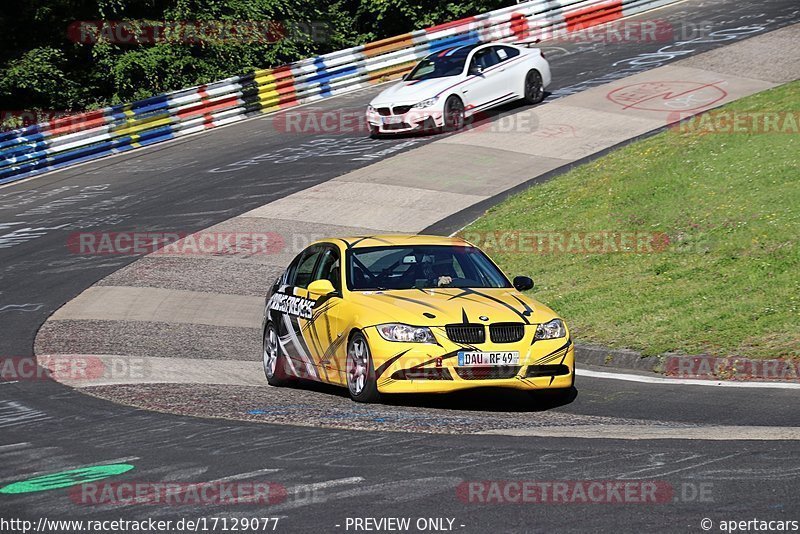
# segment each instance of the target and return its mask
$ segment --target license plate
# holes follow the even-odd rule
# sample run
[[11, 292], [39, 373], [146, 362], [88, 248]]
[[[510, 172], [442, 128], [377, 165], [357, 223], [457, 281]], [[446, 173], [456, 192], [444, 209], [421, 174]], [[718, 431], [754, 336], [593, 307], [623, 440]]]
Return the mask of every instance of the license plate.
[[402, 122], [402, 117], [382, 117], [382, 123], [385, 124], [398, 124]]
[[515, 351], [493, 352], [465, 351], [460, 351], [458, 354], [458, 367], [470, 367], [475, 366], [479, 367], [490, 366], [496, 366], [519, 365], [519, 352]]

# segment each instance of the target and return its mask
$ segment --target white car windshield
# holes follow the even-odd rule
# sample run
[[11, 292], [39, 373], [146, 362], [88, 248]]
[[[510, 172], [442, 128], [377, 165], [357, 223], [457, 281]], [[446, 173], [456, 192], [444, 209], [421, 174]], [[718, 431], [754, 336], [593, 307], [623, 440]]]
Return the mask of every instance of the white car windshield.
[[457, 76], [463, 72], [467, 57], [474, 46], [461, 46], [463, 47], [448, 48], [430, 55], [423, 59], [409, 74], [405, 79], [407, 81], [417, 81], [438, 78], [453, 76]]

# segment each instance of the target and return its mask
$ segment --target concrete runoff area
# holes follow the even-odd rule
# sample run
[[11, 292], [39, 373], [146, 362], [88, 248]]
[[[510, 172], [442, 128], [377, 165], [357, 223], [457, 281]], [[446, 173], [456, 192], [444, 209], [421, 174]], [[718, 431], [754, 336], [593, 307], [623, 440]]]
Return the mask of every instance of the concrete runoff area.
[[85, 320], [147, 321], [156, 322], [201, 324], [202, 325], [258, 328], [264, 302], [263, 298], [143, 287], [129, 287], [97, 286], [87, 290], [78, 297], [60, 309], [53, 315], [52, 319]]
[[174, 322], [98, 320], [53, 320], [44, 325], [37, 336], [35, 349], [37, 354], [83, 354], [118, 355], [122, 358], [184, 358], [198, 360], [237, 360], [254, 361], [253, 355], [261, 351], [261, 340], [251, 327], [227, 327], [188, 323], [179, 324]]
[[[100, 364], [105, 372], [93, 377], [91, 371], [85, 376], [64, 374], [66, 378], [59, 380], [64, 384], [77, 388], [85, 388], [103, 386], [129, 384], [132, 376], [136, 377], [137, 383], [146, 384], [156, 383], [165, 384], [181, 384], [186, 383], [199, 384], [242, 385], [257, 386], [263, 384], [263, 370], [261, 362], [228, 360], [205, 360], [194, 358], [162, 357], [131, 357], [115, 355], [92, 355], [91, 358]], [[49, 371], [58, 373], [58, 366], [64, 366], [64, 359], [43, 357], [39, 359]], [[88, 358], [75, 354], [74, 361]], [[60, 355], [65, 359], [71, 355]]]
[[[407, 153], [403, 153], [347, 174], [337, 181], [351, 183], [396, 185], [399, 181], [398, 174], [403, 173], [402, 180], [403, 186], [435, 192], [457, 191], [463, 195], [469, 195], [483, 199], [491, 197], [499, 191], [518, 185], [520, 176], [538, 175], [565, 165], [565, 160], [560, 157], [545, 157], [480, 145], [438, 142], [433, 142]], [[436, 199], [437, 215], [441, 206], [440, 195], [431, 194]], [[522, 111], [514, 115], [515, 117], [529, 112]], [[548, 105], [539, 109], [548, 109]]]
[[[451, 206], [457, 211], [464, 209], [485, 197], [452, 192], [443, 192], [400, 185], [374, 184], [369, 186], [344, 180], [335, 179], [248, 212], [244, 216], [253, 217], [282, 218], [306, 224], [321, 223], [344, 225], [350, 224], [377, 232], [415, 232], [439, 220], [441, 211], [431, 209], [432, 206]], [[372, 209], [354, 209], [355, 206], [368, 206]]]

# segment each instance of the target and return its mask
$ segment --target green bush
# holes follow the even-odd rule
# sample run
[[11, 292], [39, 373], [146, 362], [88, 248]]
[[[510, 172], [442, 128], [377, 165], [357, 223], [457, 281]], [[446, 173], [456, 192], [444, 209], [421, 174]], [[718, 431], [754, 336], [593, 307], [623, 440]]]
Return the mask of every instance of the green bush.
[[[513, 4], [510, 0], [475, 0], [464, 2], [393, 0], [325, 0], [314, 2], [299, 0], [144, 0], [137, 2], [118, 0], [26, 0], [15, 7], [15, 18], [0, 18], [0, 110], [31, 110], [82, 111], [143, 98], [156, 94], [213, 81], [254, 69], [274, 67], [302, 59]], [[299, 29], [274, 42], [236, 42], [214, 40], [194, 43], [162, 42], [147, 45], [117, 44], [101, 39], [93, 44], [76, 43], [68, 39], [68, 28], [73, 21], [284, 21], [284, 26]], [[315, 39], [301, 30], [312, 28], [312, 23], [323, 23], [324, 31]]]

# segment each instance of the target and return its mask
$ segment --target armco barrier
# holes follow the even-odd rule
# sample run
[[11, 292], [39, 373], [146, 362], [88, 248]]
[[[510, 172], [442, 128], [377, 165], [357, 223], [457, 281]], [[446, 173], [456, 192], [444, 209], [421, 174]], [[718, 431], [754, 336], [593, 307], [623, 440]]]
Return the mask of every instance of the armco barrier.
[[0, 134], [0, 184], [112, 154], [134, 149], [241, 120], [254, 113], [273, 111], [320, 99], [399, 77], [422, 57], [447, 47], [491, 41], [521, 41], [535, 39], [541, 31], [575, 31], [672, 3], [679, 0], [534, 0], [483, 14], [312, 58], [274, 69], [259, 70], [209, 84], [155, 96], [130, 104], [118, 105], [78, 115], [70, 116]]

